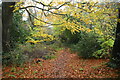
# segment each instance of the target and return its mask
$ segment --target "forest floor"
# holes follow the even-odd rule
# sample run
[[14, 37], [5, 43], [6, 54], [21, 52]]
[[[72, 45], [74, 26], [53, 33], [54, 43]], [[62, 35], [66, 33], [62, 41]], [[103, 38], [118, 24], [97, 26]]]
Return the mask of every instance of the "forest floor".
[[[35, 59], [31, 62], [24, 64], [24, 67], [4, 67], [3, 70], [3, 78], [115, 78], [119, 76], [117, 73], [118, 70], [117, 69], [113, 69], [106, 66], [105, 63], [106, 63], [110, 60], [108, 59], [85, 59], [78, 57], [76, 53], [71, 53], [69, 49], [58, 50], [56, 57], [57, 55], [57, 58], [45, 60], [39, 58]], [[38, 63], [35, 62], [38, 60], [42, 61]]]

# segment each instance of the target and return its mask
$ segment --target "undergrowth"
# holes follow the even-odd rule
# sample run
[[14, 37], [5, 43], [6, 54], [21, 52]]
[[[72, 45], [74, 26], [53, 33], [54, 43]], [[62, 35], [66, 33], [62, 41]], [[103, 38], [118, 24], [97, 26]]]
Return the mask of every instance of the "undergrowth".
[[32, 61], [32, 59], [37, 58], [49, 59], [53, 59], [57, 57], [56, 56], [55, 54], [57, 50], [64, 49], [62, 48], [57, 44], [46, 45], [41, 43], [37, 44], [33, 44], [27, 43], [25, 44], [18, 44], [18, 46], [13, 50], [12, 50], [8, 53], [4, 53], [2, 54], [3, 58], [3, 60], [2, 64], [5, 66], [11, 65], [15, 66], [19, 66], [23, 65], [23, 63], [28, 61]]

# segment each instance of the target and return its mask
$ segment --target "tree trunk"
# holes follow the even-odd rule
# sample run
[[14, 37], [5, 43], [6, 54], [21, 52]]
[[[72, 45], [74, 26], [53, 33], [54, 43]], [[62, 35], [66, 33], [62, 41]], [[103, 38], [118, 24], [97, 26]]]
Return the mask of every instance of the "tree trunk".
[[9, 32], [11, 31], [9, 31], [12, 26], [12, 22], [13, 12], [14, 8], [9, 6], [13, 5], [14, 7], [15, 3], [16, 2], [3, 2], [2, 5], [2, 48], [3, 52], [8, 52], [10, 48], [10, 36]]
[[116, 37], [113, 48], [112, 53], [112, 57], [111, 62], [112, 62], [117, 65], [119, 66], [120, 64], [120, 19], [119, 21], [120, 17], [120, 10], [119, 8], [118, 19], [116, 31]]

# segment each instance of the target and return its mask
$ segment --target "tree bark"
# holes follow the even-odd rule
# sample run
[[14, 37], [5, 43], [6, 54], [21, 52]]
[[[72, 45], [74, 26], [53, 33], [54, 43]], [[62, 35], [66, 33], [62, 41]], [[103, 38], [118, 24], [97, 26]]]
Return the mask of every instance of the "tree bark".
[[116, 31], [116, 36], [115, 41], [113, 47], [112, 53], [112, 57], [111, 62], [112, 62], [119, 66], [120, 64], [120, 19], [119, 21], [120, 17], [120, 8], [117, 10], [119, 10], [118, 17], [118, 19]]
[[3, 52], [8, 52], [10, 48], [10, 32], [9, 34], [10, 30], [11, 26], [12, 28], [12, 22], [13, 12], [14, 8], [9, 6], [13, 5], [14, 7], [15, 3], [16, 2], [3, 2], [2, 5], [2, 48]]

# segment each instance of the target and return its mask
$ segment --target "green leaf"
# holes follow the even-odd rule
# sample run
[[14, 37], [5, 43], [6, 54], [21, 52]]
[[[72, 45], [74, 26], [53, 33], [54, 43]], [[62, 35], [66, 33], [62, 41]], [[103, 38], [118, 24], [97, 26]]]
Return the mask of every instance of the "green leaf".
[[13, 77], [15, 77], [17, 76], [11, 74], [7, 76]]
[[81, 68], [78, 70], [82, 71], [85, 69]]

